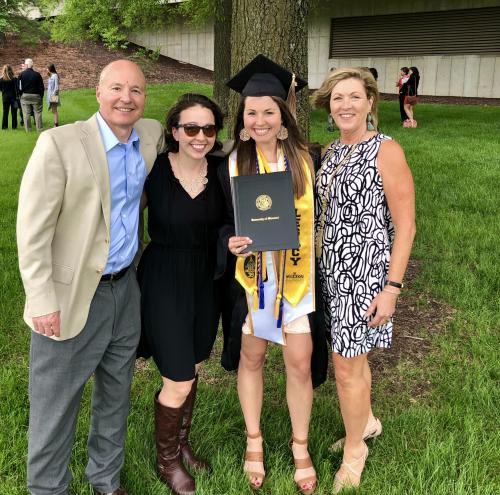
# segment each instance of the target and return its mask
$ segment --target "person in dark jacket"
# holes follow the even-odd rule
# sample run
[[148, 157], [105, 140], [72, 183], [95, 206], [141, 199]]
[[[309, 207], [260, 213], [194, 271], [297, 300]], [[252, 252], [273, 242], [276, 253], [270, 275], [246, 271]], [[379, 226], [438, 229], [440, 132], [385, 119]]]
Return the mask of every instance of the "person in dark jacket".
[[19, 79], [21, 72], [25, 70], [25, 65], [24, 60], [23, 60], [20, 65], [20, 70], [19, 74], [15, 76], [16, 78], [16, 95], [17, 107], [19, 111], [19, 121], [20, 127], [24, 127], [24, 118], [21, 105], [20, 98], [21, 96], [19, 86]]
[[31, 132], [31, 122], [28, 116], [33, 112], [35, 120], [37, 131], [43, 131], [42, 115], [43, 107], [44, 83], [41, 75], [33, 69], [33, 59], [26, 59], [25, 61], [26, 69], [19, 75], [19, 88], [21, 95], [21, 103], [24, 119], [26, 132]]
[[404, 92], [405, 88], [404, 84], [408, 81], [410, 69], [405, 66], [400, 69], [399, 77], [396, 83], [397, 88], [398, 88], [401, 122], [404, 122], [409, 118], [404, 109], [404, 104], [405, 94]]
[[9, 109], [11, 113], [12, 130], [17, 128], [17, 109], [15, 105], [16, 103], [16, 80], [11, 65], [4, 65], [2, 69], [0, 80], [0, 90], [2, 94], [3, 109], [2, 120], [2, 129], [8, 129], [8, 121]]
[[417, 121], [414, 119], [413, 108], [417, 103], [418, 89], [420, 78], [419, 72], [417, 67], [412, 66], [414, 67], [410, 67], [410, 76], [406, 83], [403, 86], [403, 92], [405, 96], [404, 101], [404, 110], [408, 116], [408, 120], [404, 122], [404, 127], [413, 128], [417, 128]]

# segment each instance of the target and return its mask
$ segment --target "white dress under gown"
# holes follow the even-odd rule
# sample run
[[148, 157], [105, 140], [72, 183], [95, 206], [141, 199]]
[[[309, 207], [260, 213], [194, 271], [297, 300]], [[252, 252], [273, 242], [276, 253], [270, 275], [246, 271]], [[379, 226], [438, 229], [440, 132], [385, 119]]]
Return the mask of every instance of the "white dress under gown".
[[[286, 342], [285, 333], [306, 333], [310, 331], [307, 315], [315, 311], [314, 284], [314, 253], [311, 249], [310, 277], [311, 285], [308, 291], [297, 305], [293, 306], [284, 297], [282, 326], [278, 328], [275, 316], [275, 304], [277, 292], [276, 276], [273, 261], [273, 252], [266, 252], [267, 278], [264, 282], [264, 309], [253, 310], [253, 298], [247, 294], [247, 300], [249, 312], [242, 329], [243, 333], [249, 334], [284, 345]], [[268, 163], [272, 171], [283, 171], [284, 167], [280, 165]], [[230, 157], [230, 164], [235, 158], [235, 154]]]

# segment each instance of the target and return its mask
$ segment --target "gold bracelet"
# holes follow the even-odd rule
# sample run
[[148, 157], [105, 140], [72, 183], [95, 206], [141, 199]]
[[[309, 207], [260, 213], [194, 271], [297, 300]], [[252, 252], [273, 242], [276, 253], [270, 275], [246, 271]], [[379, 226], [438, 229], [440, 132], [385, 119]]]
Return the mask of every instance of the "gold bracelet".
[[386, 292], [399, 296], [400, 294], [400, 292], [396, 292], [391, 290], [389, 290], [385, 288], [383, 288], [383, 291]]

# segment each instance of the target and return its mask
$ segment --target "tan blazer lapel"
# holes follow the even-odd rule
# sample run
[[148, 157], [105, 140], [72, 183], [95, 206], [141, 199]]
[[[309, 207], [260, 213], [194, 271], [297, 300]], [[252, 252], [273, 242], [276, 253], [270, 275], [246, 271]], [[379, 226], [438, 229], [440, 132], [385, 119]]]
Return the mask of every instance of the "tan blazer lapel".
[[148, 175], [150, 172], [157, 155], [157, 136], [155, 136], [156, 140], [154, 140], [151, 134], [139, 124], [139, 125], [134, 126], [139, 136], [140, 144], [140, 152], [145, 162]]
[[105, 221], [108, 232], [110, 231], [111, 205], [111, 200], [109, 172], [108, 168], [107, 159], [96, 117], [95, 115], [88, 120], [81, 123], [81, 127], [82, 135], [81, 140], [100, 193], [102, 208]]

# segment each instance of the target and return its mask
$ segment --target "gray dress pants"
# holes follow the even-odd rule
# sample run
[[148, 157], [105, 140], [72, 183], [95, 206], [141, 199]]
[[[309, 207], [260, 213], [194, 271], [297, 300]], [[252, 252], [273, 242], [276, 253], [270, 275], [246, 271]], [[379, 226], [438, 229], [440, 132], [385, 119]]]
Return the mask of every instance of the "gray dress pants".
[[87, 322], [80, 334], [70, 340], [56, 341], [32, 332], [30, 355], [30, 382], [29, 386], [30, 412], [28, 454], [28, 487], [32, 495], [67, 495], [71, 474], [68, 467], [82, 394], [86, 382], [93, 376], [93, 388], [90, 432], [88, 438], [88, 460], [86, 475], [90, 483], [101, 492], [111, 492], [120, 486], [120, 472], [124, 462], [124, 448], [130, 389], [140, 331], [140, 294], [135, 272], [132, 267], [124, 277], [117, 281], [100, 283], [92, 300]]
[[29, 132], [31, 131], [31, 124], [30, 115], [33, 114], [34, 116], [37, 131], [43, 131], [43, 125], [42, 120], [43, 104], [42, 97], [37, 94], [22, 94], [20, 100], [24, 119], [24, 123], [26, 131]]

